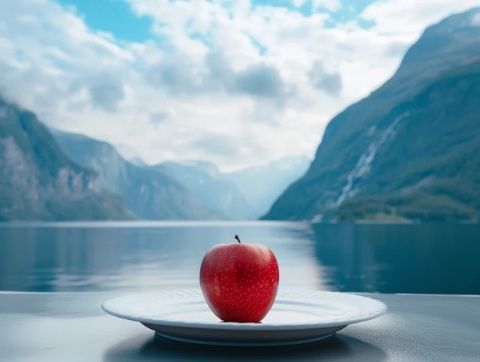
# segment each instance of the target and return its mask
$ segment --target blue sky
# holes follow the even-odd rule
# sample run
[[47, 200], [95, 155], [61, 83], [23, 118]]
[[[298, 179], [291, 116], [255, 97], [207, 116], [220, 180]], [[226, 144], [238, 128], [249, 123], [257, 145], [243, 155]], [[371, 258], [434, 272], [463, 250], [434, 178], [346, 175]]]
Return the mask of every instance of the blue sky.
[[84, 134], [112, 143], [124, 156], [154, 163], [166, 160], [204, 160], [214, 162], [226, 171], [268, 162], [285, 156], [300, 155], [313, 156], [329, 120], [348, 105], [367, 95], [395, 72], [405, 52], [427, 26], [455, 12], [459, 12], [478, 4], [478, 0], [305, 0], [170, 1], [164, 0], [17, 0], [0, 2], [0, 94], [37, 113], [44, 122], [53, 127]]
[[152, 24], [152, 20], [146, 16], [140, 17], [134, 14], [126, 1], [122, 0], [59, 0], [60, 4], [74, 6], [80, 15], [85, 21], [88, 26], [94, 29], [106, 31], [113, 34], [118, 39], [129, 41], [144, 41], [152, 37], [150, 31]]
[[[152, 26], [152, 21], [149, 17], [135, 15], [126, 0], [57, 0], [61, 3], [68, 6], [74, 6], [78, 13], [92, 29], [106, 31], [112, 34], [117, 38], [121, 40], [132, 41], [144, 41], [152, 38], [150, 30]], [[341, 6], [337, 9], [333, 10], [321, 5], [316, 8], [311, 0], [303, 1], [301, 5], [295, 6], [295, 1], [287, 0], [254, 0], [252, 5], [257, 7], [268, 6], [285, 8], [291, 11], [299, 12], [307, 16], [315, 12], [327, 12], [331, 15], [329, 23], [332, 24], [341, 23], [355, 19], [367, 6], [374, 2], [374, 0], [341, 1]]]

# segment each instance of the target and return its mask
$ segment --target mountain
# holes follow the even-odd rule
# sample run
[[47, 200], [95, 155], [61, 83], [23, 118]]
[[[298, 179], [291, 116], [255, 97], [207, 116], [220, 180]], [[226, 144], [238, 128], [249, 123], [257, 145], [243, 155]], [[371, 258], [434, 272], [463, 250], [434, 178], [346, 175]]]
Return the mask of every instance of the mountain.
[[220, 173], [217, 167], [212, 163], [200, 161], [193, 161], [189, 162], [167, 162], [159, 164], [155, 168], [169, 175], [174, 178], [193, 193], [208, 209], [213, 210], [223, 219], [243, 220], [256, 218], [257, 214], [255, 210], [246, 198], [235, 184], [224, 177], [224, 174]]
[[276, 201], [264, 219], [296, 219], [346, 221], [480, 221], [480, 213], [480, 90], [480, 7], [464, 13], [453, 15], [426, 29], [420, 39], [409, 49], [394, 76], [378, 89], [362, 100], [350, 106], [331, 120], [309, 170], [301, 179], [291, 185]]
[[263, 165], [251, 167], [237, 171], [225, 174], [224, 178], [237, 186], [237, 187], [245, 196], [254, 209], [253, 217], [258, 218], [267, 212], [274, 202], [291, 183], [301, 177], [306, 172], [311, 160], [304, 156], [288, 156]]
[[94, 173], [80, 166], [69, 159], [62, 151], [46, 127], [39, 122], [36, 116], [32, 113], [21, 109], [0, 99], [0, 221], [19, 220], [87, 220], [110, 219], [128, 219], [132, 216], [126, 211], [120, 198], [102, 190]]
[[111, 144], [80, 135], [54, 130], [53, 132], [59, 144], [68, 156], [81, 165], [96, 171], [99, 176], [99, 182], [107, 189], [122, 196], [128, 209], [137, 217], [143, 219], [180, 219], [184, 220], [199, 219], [210, 219], [219, 217], [216, 212], [205, 207], [199, 199], [180, 183], [166, 173], [159, 169], [140, 164], [134, 164], [124, 159]]
[[307, 169], [309, 162], [307, 157], [297, 156], [283, 158], [260, 166], [249, 167], [233, 172], [220, 172], [216, 166], [210, 162], [200, 161], [178, 162], [165, 162], [155, 166], [179, 181], [202, 201], [206, 207], [217, 212], [223, 219], [243, 220], [250, 219], [257, 219], [267, 211], [273, 202], [286, 188], [291, 182], [299, 178]]
[[101, 185], [112, 192], [122, 196], [128, 209], [138, 218], [147, 219], [203, 219], [248, 220], [256, 219], [268, 209], [275, 198], [294, 180], [301, 176], [308, 166], [308, 159], [303, 157], [288, 157], [265, 165], [248, 168], [230, 173], [221, 173], [214, 164], [204, 161], [165, 162], [155, 165], [149, 166], [139, 162], [134, 164], [124, 159], [111, 144], [81, 135], [52, 130], [57, 141], [66, 154], [77, 163], [96, 172]]

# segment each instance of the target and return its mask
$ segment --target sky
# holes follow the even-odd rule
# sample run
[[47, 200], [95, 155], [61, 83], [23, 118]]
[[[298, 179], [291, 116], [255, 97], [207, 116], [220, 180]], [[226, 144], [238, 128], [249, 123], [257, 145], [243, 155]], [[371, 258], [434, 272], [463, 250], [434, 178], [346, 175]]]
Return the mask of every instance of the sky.
[[113, 144], [125, 157], [151, 164], [167, 160], [204, 160], [213, 162], [226, 171], [261, 164], [287, 156], [304, 155], [312, 158], [330, 118], [350, 104], [367, 95], [393, 74], [405, 52], [427, 26], [453, 13], [480, 5], [480, 0], [269, 0], [181, 1], [151, 0], [0, 0], [0, 94], [7, 99], [35, 112], [44, 123], [51, 127], [84, 134]]

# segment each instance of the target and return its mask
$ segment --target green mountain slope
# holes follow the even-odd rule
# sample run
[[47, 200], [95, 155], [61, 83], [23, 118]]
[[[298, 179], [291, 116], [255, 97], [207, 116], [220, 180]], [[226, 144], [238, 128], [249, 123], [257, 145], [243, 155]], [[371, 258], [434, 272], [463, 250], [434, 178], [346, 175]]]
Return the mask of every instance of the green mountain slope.
[[274, 204], [265, 219], [297, 219], [349, 221], [371, 220], [382, 221], [480, 221], [480, 117], [480, 27], [475, 20], [480, 14], [480, 9], [476, 8], [461, 14], [454, 15], [427, 29], [417, 43], [410, 48], [395, 75], [381, 87], [366, 98], [349, 107], [330, 122], [311, 166], [306, 175], [292, 185]]
[[132, 216], [126, 211], [120, 198], [102, 190], [94, 173], [81, 167], [69, 159], [61, 150], [47, 129], [37, 119], [34, 114], [23, 110], [0, 99], [0, 220], [4, 221], [13, 220], [81, 220], [128, 219]]

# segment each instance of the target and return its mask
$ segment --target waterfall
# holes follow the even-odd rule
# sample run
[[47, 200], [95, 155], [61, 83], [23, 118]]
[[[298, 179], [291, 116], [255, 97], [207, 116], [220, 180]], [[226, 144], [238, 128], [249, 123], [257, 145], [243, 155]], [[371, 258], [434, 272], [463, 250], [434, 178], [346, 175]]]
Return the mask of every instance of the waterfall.
[[373, 162], [378, 151], [386, 142], [391, 140], [394, 136], [397, 126], [401, 120], [407, 116], [407, 113], [403, 113], [395, 118], [393, 122], [375, 139], [369, 144], [366, 150], [362, 153], [353, 169], [348, 173], [346, 182], [336, 200], [333, 204], [334, 207], [338, 207], [349, 197], [353, 196], [358, 190], [354, 187], [356, 182], [368, 175], [370, 171], [372, 162]]

